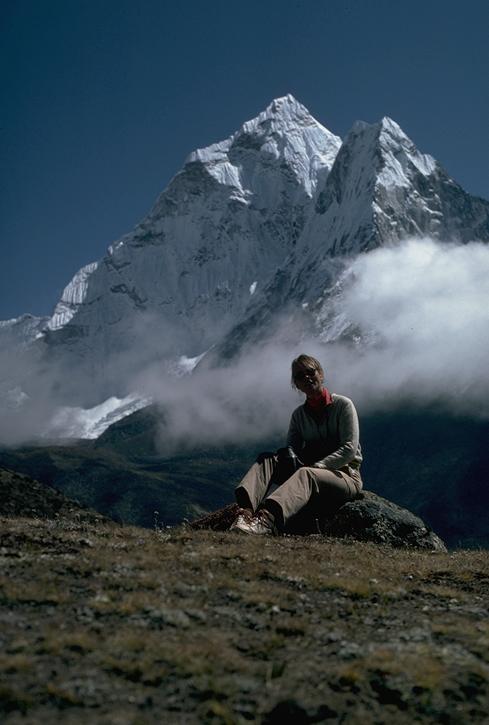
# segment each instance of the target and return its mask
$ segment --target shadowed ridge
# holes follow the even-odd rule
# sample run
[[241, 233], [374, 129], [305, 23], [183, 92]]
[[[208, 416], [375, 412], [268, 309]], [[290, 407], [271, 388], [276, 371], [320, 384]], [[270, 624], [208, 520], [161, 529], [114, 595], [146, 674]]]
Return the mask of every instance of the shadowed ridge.
[[47, 484], [40, 483], [30, 477], [5, 468], [0, 467], [0, 516], [19, 517], [35, 517], [51, 519], [57, 517], [72, 517], [79, 521], [89, 522], [94, 524], [109, 520], [104, 516], [92, 510], [83, 507], [75, 501], [65, 496], [61, 492]]

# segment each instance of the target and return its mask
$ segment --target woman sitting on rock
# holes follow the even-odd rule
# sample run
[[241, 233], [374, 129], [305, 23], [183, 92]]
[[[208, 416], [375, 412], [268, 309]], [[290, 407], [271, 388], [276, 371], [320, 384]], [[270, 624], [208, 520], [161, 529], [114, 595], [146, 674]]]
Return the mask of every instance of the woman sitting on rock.
[[362, 488], [360, 472], [361, 454], [358, 418], [353, 402], [344, 396], [330, 393], [324, 385], [324, 372], [318, 360], [303, 354], [292, 361], [292, 385], [306, 396], [305, 403], [294, 410], [291, 419], [285, 448], [274, 454], [261, 454], [236, 488], [236, 500], [240, 508], [238, 517], [230, 529], [252, 534], [271, 534], [283, 529], [292, 518], [306, 507], [312, 517], [325, 518], [346, 502], [354, 499]]

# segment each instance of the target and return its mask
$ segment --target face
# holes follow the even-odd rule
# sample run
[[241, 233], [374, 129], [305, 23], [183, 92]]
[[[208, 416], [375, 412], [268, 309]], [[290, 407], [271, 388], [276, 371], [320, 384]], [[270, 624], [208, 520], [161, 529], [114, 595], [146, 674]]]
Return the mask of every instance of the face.
[[309, 366], [301, 365], [294, 372], [294, 381], [296, 388], [309, 397], [313, 397], [319, 394], [322, 390], [324, 378], [322, 372]]

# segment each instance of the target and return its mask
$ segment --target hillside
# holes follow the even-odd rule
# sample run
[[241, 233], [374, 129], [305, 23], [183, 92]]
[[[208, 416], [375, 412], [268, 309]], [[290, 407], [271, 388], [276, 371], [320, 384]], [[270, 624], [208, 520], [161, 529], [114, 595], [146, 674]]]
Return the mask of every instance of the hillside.
[[192, 518], [201, 513], [215, 509], [232, 500], [234, 484], [245, 469], [246, 460], [252, 460], [257, 451], [248, 450], [247, 455], [230, 448], [223, 450], [195, 451], [183, 456], [131, 456], [130, 447], [125, 454], [108, 448], [98, 448], [82, 443], [74, 446], [36, 446], [0, 451], [0, 464], [29, 476], [45, 484], [54, 486], [68, 496], [77, 500], [84, 506], [93, 508], [121, 523], [152, 527], [155, 511], [159, 511], [159, 519], [166, 525], [180, 524], [184, 518]]
[[400, 550], [319, 537], [246, 538], [238, 534], [189, 531], [185, 528], [149, 530], [106, 523], [95, 525], [68, 517], [48, 520], [2, 517], [0, 523], [2, 653], [0, 657], [0, 712], [6, 725], [51, 722], [78, 723], [277, 723], [384, 723], [441, 722], [456, 725], [487, 722], [489, 707], [489, 552], [461, 551], [449, 554]]
[[60, 517], [71, 517], [80, 522], [90, 523], [95, 525], [108, 520], [95, 511], [82, 507], [75, 501], [68, 498], [51, 486], [40, 483], [25, 475], [0, 467], [0, 516], [34, 517], [48, 519]]

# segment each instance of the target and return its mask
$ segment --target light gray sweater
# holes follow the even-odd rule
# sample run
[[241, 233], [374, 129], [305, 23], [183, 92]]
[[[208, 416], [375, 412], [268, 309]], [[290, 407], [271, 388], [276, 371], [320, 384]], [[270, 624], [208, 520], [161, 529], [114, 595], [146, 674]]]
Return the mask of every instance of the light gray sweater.
[[347, 466], [358, 470], [362, 460], [361, 449], [359, 439], [359, 427], [358, 416], [353, 403], [349, 398], [336, 394], [332, 394], [333, 403], [325, 408], [322, 417], [316, 419], [308, 410], [305, 403], [294, 410], [291, 419], [287, 439], [287, 446], [291, 446], [297, 455], [305, 464], [313, 467], [337, 470]]

